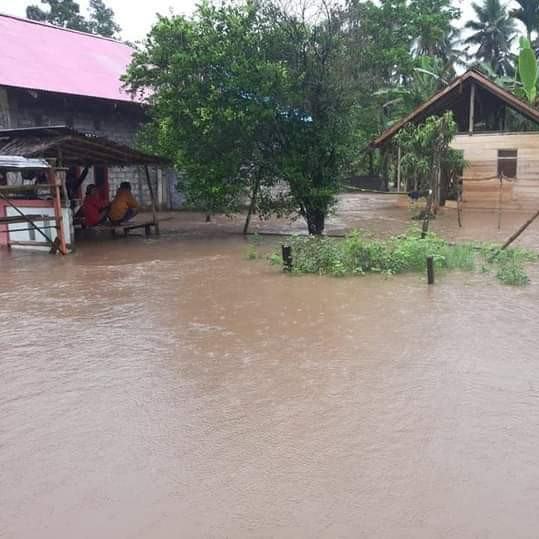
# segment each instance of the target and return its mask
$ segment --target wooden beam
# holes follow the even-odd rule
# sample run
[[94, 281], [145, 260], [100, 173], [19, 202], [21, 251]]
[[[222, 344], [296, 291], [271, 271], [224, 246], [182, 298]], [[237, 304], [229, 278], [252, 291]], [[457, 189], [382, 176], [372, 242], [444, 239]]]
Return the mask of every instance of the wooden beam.
[[[62, 255], [67, 255], [67, 248], [65, 238], [65, 231], [63, 219], [63, 215], [60, 192], [60, 187], [54, 169], [52, 169], [48, 172], [49, 184], [55, 186], [53, 197], [54, 210], [57, 229], [57, 238], [59, 241], [59, 249]], [[55, 252], [52, 248], [51, 253]]]
[[469, 116], [469, 135], [473, 134], [474, 127], [475, 111], [475, 106], [476, 86], [474, 82], [471, 85], [470, 95]]
[[398, 148], [397, 157], [397, 191], [400, 192], [401, 190], [401, 148], [399, 144]]

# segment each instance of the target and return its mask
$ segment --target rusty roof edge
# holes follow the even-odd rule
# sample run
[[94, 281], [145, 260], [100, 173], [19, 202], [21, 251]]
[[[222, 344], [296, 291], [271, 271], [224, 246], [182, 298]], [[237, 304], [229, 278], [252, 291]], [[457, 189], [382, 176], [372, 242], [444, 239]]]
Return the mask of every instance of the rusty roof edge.
[[106, 138], [80, 132], [67, 128], [54, 127], [42, 130], [41, 135], [30, 129], [25, 133], [20, 130], [0, 130], [0, 139], [5, 140], [0, 146], [0, 153], [12, 148], [14, 144], [27, 145], [28, 150], [33, 146], [32, 150], [25, 156], [34, 155], [69, 142], [84, 144], [94, 147], [97, 153], [102, 147], [103, 156], [108, 158], [111, 163], [123, 163], [117, 166], [141, 165], [156, 165], [171, 166], [170, 160], [160, 156], [148, 154], [142, 151]]

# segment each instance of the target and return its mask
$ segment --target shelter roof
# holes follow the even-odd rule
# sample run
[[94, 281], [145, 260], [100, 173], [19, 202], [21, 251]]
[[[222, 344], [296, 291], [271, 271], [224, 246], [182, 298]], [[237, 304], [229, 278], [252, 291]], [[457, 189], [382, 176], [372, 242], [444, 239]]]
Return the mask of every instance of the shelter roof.
[[533, 122], [539, 125], [539, 111], [492, 81], [480, 72], [474, 69], [470, 69], [460, 76], [456, 78], [446, 87], [439, 91], [404, 118], [397, 122], [372, 142], [372, 147], [379, 147], [394, 136], [397, 132], [409, 123], [417, 124], [423, 122], [428, 116], [439, 114], [448, 110], [459, 108], [459, 112], [465, 111], [463, 103], [468, 106], [468, 96], [473, 83], [483, 96], [485, 101], [494, 101], [499, 105], [508, 106]]
[[31, 20], [0, 14], [0, 33], [2, 37], [2, 52], [0, 56], [0, 85], [121, 101], [137, 102], [122, 87], [121, 77], [130, 63], [134, 51], [129, 45], [112, 39], [67, 29]]
[[49, 169], [50, 167], [49, 163], [45, 159], [27, 158], [19, 156], [0, 155], [0, 169], [12, 171], [19, 170], [42, 169]]
[[29, 158], [60, 159], [65, 165], [72, 166], [121, 166], [144, 165], [167, 165], [167, 160], [159, 157], [147, 154], [105, 138], [81, 132], [62, 126], [20, 129], [8, 129], [0, 130], [0, 155], [19, 156]]

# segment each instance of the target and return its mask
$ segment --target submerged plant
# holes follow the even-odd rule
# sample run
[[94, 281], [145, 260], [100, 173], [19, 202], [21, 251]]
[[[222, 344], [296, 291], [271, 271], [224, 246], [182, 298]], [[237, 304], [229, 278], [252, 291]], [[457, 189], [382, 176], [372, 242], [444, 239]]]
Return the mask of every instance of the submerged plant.
[[298, 236], [291, 238], [290, 243], [292, 248], [293, 272], [336, 276], [361, 275], [368, 273], [399, 274], [407, 272], [426, 272], [426, 257], [433, 256], [435, 268], [449, 270], [473, 271], [479, 261], [481, 271], [486, 272], [491, 265], [497, 269], [497, 277], [502, 283], [523, 285], [529, 282], [522, 264], [538, 259], [536, 254], [519, 248], [500, 251], [497, 246], [468, 243], [453, 245], [442, 238], [432, 233], [422, 240], [420, 230], [414, 228], [404, 234], [391, 237], [387, 239], [375, 239], [361, 231], [354, 231], [342, 239], [324, 237]]

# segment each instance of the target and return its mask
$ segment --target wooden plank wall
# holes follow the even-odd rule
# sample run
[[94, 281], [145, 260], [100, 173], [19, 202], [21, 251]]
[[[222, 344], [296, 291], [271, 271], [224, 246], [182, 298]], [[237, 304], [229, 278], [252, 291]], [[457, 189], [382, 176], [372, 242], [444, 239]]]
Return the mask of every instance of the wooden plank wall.
[[[517, 166], [517, 177], [513, 183], [504, 183], [503, 194], [503, 207], [519, 208], [539, 207], [539, 132], [537, 133], [511, 133], [467, 134], [457, 135], [452, 143], [452, 148], [464, 151], [464, 159], [469, 162], [464, 174], [465, 178], [482, 178], [497, 176], [497, 154], [500, 149], [511, 150], [518, 149]], [[463, 201], [467, 206], [482, 207], [496, 207], [499, 194], [499, 184], [497, 180], [475, 182], [466, 180], [464, 184]]]

